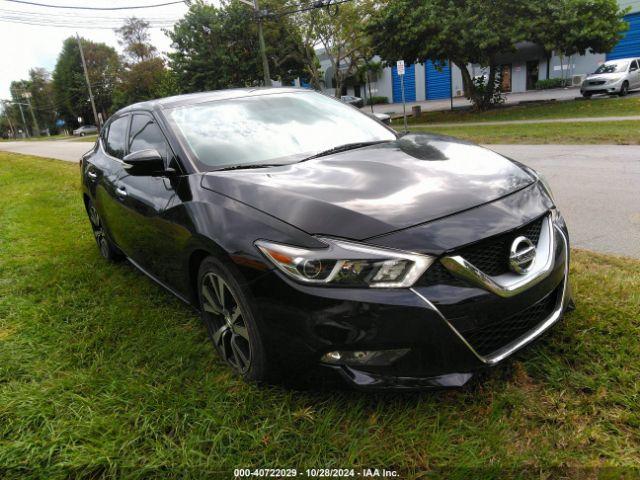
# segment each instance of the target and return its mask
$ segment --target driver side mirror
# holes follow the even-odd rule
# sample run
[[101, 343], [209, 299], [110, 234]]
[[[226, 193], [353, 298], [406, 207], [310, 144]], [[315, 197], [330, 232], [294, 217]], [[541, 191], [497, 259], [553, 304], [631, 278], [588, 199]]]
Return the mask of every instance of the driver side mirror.
[[156, 149], [146, 149], [142, 150], [136, 151], [129, 154], [123, 158], [123, 162], [132, 167], [132, 170], [138, 173], [145, 174], [159, 173], [165, 171], [165, 166], [163, 158]]

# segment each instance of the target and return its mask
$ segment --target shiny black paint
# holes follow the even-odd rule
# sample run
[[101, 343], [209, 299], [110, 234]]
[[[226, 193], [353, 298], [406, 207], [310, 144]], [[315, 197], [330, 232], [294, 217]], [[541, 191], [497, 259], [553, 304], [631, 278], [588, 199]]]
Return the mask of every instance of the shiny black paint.
[[[470, 375], [457, 375], [484, 367], [440, 317], [408, 289], [340, 289], [300, 285], [273, 270], [252, 244], [259, 238], [311, 248], [323, 247], [313, 233], [349, 238], [387, 247], [422, 252], [438, 256], [459, 247], [520, 226], [550, 210], [554, 204], [529, 172], [499, 155], [468, 143], [434, 135], [407, 135], [394, 142], [351, 151], [296, 164], [253, 171], [197, 172], [163, 114], [165, 107], [212, 99], [211, 95], [201, 94], [130, 106], [115, 116], [143, 111], [155, 118], [175, 154], [174, 170], [154, 175], [137, 175], [121, 161], [105, 154], [101, 138], [94, 150], [85, 155], [81, 163], [83, 195], [96, 205], [111, 239], [136, 265], [182, 298], [196, 305], [195, 276], [200, 261], [207, 255], [218, 255], [236, 263], [259, 308], [268, 351], [288, 370], [317, 364], [323, 352], [342, 349], [413, 348], [409, 364], [366, 371], [338, 367], [342, 375], [359, 385], [406, 387], [455, 385], [464, 383]], [[449, 316], [462, 317], [478, 311], [475, 322], [495, 313], [506, 314], [526, 307], [562, 282], [563, 253], [557, 253], [555, 272], [535, 288], [505, 302], [478, 288], [441, 285], [415, 288]], [[230, 91], [223, 95], [260, 94], [254, 91]], [[117, 195], [118, 188], [126, 190], [126, 196]]]

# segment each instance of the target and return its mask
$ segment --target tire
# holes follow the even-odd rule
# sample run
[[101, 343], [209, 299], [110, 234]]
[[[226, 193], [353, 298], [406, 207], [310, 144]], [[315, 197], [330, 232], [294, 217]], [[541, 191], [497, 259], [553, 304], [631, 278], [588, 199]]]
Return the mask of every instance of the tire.
[[198, 274], [198, 296], [201, 316], [214, 347], [221, 359], [246, 381], [261, 383], [275, 379], [273, 374], [258, 324], [258, 311], [250, 291], [240, 283], [241, 275], [232, 263], [210, 256], [201, 263]]
[[588, 92], [583, 92], [582, 95], [585, 99], [590, 99], [592, 97], [592, 93]]
[[108, 237], [104, 228], [103, 223], [97, 210], [91, 201], [92, 200], [87, 200], [86, 207], [93, 234], [101, 254], [103, 258], [110, 262], [116, 262], [121, 260], [125, 257], [120, 250], [116, 247]]
[[627, 95], [629, 90], [629, 84], [626, 80], [622, 85], [618, 96], [623, 97]]
[[83, 132], [79, 134], [81, 135], [79, 136], [84, 137], [85, 135], [85, 133]]

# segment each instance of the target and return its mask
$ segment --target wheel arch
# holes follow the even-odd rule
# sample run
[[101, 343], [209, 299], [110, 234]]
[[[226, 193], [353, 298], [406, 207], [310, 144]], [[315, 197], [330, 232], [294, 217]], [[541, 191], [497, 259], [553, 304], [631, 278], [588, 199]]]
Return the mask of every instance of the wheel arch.
[[199, 306], [198, 285], [198, 275], [201, 263], [208, 257], [211, 256], [224, 260], [230, 260], [229, 256], [222, 247], [212, 242], [208, 242], [206, 246], [200, 245], [194, 248], [189, 255], [187, 267], [188, 277], [188, 283], [190, 298], [194, 306]]

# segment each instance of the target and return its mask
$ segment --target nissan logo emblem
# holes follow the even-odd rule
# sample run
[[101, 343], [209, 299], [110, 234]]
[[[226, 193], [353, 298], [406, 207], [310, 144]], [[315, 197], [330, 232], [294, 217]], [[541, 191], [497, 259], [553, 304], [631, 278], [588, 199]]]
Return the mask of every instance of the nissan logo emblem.
[[515, 239], [511, 245], [509, 257], [509, 265], [511, 270], [516, 273], [523, 275], [527, 273], [533, 264], [536, 256], [536, 249], [532, 241], [526, 237], [520, 236]]

